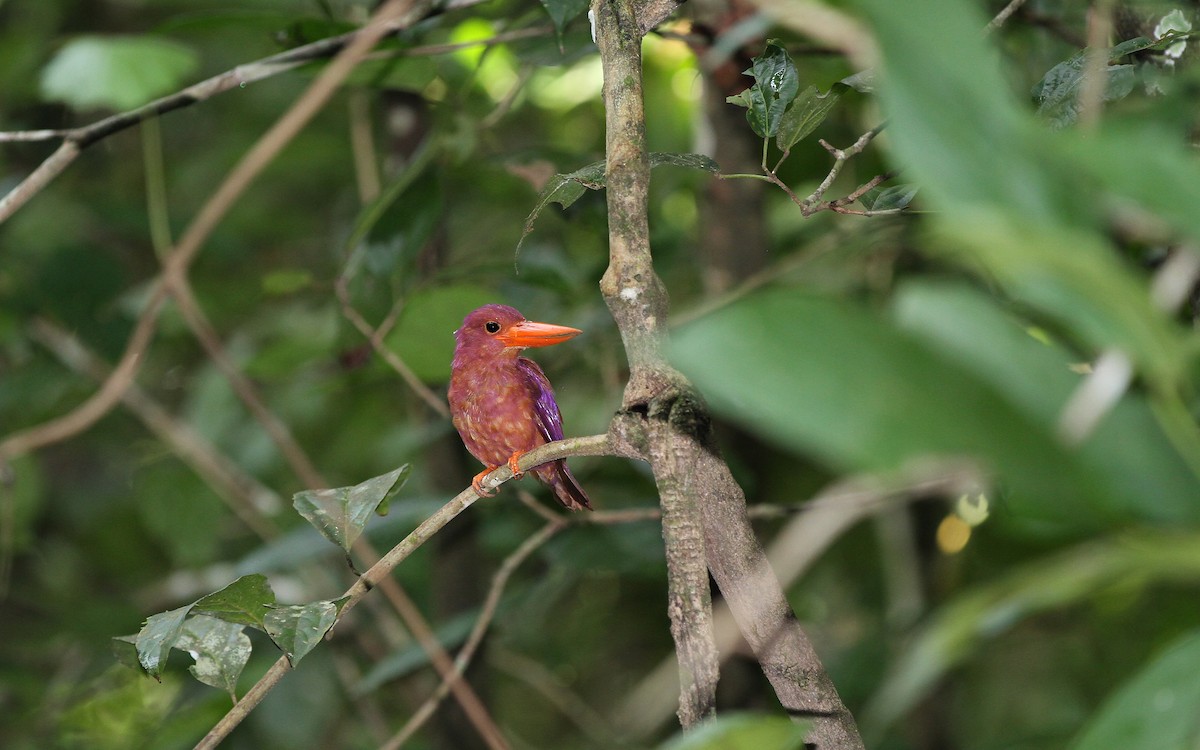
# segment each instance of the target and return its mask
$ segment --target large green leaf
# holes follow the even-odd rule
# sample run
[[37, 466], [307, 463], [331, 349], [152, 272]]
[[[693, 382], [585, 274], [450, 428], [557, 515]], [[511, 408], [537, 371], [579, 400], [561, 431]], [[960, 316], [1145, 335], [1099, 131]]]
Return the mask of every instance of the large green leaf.
[[746, 116], [754, 132], [762, 138], [770, 138], [778, 135], [785, 112], [796, 97], [799, 90], [799, 76], [787, 50], [776, 42], [769, 41], [763, 55], [753, 58], [751, 68], [743, 72], [755, 78], [755, 83], [744, 94], [748, 109]]
[[1071, 746], [1071, 750], [1106, 750], [1111, 747], [1126, 750], [1194, 750], [1200, 737], [1200, 667], [1200, 631], [1193, 631], [1177, 640], [1109, 699]]
[[[979, 33], [986, 21], [971, 4], [942, 0], [914, 4], [861, 0], [873, 21], [886, 59], [886, 84], [881, 92], [889, 120], [889, 141], [906, 172], [916, 178], [934, 210], [931, 250], [940, 251], [1000, 282], [1007, 292], [1066, 326], [1076, 338], [1096, 350], [1113, 346], [1125, 352], [1162, 393], [1176, 387], [1187, 354], [1178, 331], [1152, 306], [1146, 280], [1122, 264], [1099, 228], [1103, 203], [1096, 191], [1101, 182], [1087, 179], [1089, 158], [1103, 162], [1120, 155], [1092, 151], [1085, 160], [1071, 145], [1079, 137], [1051, 133], [1016, 101], [1000, 73], [995, 54]], [[1128, 179], [1145, 185], [1154, 170], [1142, 162]], [[1199, 181], [1177, 166], [1172, 172], [1191, 185]], [[1178, 207], [1194, 199], [1156, 198]], [[1101, 166], [1114, 183], [1118, 175]], [[1133, 158], [1125, 157], [1131, 170]]]
[[[1170, 532], [1131, 534], [1081, 545], [1045, 559], [1034, 560], [988, 584], [974, 588], [939, 609], [916, 634], [896, 665], [891, 669], [863, 715], [864, 733], [879, 737], [889, 725], [923, 699], [946, 672], [976, 651], [985, 639], [994, 638], [1034, 614], [1079, 603], [1115, 586], [1140, 587], [1157, 582], [1186, 582], [1193, 585], [1200, 580], [1200, 536]], [[1094, 747], [1127, 747], [1119, 742], [1103, 743]]]
[[[984, 293], [961, 283], [923, 281], [907, 283], [898, 289], [894, 302], [895, 317], [901, 326], [1002, 393], [1009, 401], [1048, 431], [1054, 429], [1068, 399], [1083, 380], [1072, 368], [1074, 356], [1042, 335], [1032, 335], [1027, 325], [1003, 310]], [[1101, 422], [1093, 434], [1078, 448], [1078, 461], [1120, 497], [1121, 511], [1151, 522], [1200, 522], [1200, 482], [1160, 428], [1143, 394], [1127, 395]]]
[[176, 42], [148, 36], [122, 37], [82, 36], [67, 43], [44, 69], [41, 80], [42, 95], [47, 99], [64, 102], [77, 109], [104, 107], [120, 110], [132, 109], [182, 87], [185, 79], [197, 66], [197, 56], [193, 50]]
[[354, 486], [317, 490], [301, 491], [294, 496], [294, 508], [319, 531], [327, 538], [348, 552], [361, 534], [370, 518], [383, 503], [400, 491], [406, 482], [411, 471], [410, 465], [406, 464], [386, 474], [374, 477]]
[[1028, 416], [1000, 391], [885, 320], [845, 302], [781, 290], [750, 297], [684, 328], [676, 337], [672, 353], [681, 370], [691, 376], [719, 413], [766, 437], [824, 460], [837, 469], [851, 471], [892, 471], [922, 456], [970, 455], [996, 471], [1008, 495], [1012, 520], [1022, 523], [1057, 523], [1061, 532], [1110, 524], [1123, 506], [1114, 490], [1092, 476], [1046, 427]]

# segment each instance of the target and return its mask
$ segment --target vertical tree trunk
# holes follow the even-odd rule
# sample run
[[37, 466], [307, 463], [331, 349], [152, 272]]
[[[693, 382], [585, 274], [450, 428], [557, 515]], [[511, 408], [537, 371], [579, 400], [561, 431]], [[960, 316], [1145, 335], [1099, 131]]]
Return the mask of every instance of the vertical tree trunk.
[[793, 715], [814, 720], [809, 744], [823, 750], [863, 748], [854, 723], [794, 616], [750, 526], [743, 495], [714, 446], [707, 408], [686, 379], [667, 365], [664, 354], [668, 300], [666, 290], [654, 270], [650, 251], [647, 211], [649, 176], [642, 91], [641, 42], [644, 33], [672, 10], [672, 4], [626, 0], [593, 0], [592, 9], [604, 73], [610, 262], [600, 288], [622, 335], [632, 371], [621, 409], [610, 430], [615, 443], [648, 458], [660, 493], [669, 577], [669, 612], [680, 665], [681, 689], [679, 716], [685, 729], [713, 713], [719, 662], [713, 637], [707, 572], [711, 569], [742, 630], [785, 708]]

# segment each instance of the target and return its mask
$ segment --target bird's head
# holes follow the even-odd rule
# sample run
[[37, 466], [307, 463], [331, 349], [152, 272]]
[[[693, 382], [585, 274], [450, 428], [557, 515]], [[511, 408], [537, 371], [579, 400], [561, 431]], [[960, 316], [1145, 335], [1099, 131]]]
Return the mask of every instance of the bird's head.
[[506, 305], [489, 304], [472, 311], [464, 320], [462, 326], [455, 331], [456, 343], [456, 356], [465, 352], [475, 352], [488, 356], [496, 356], [509, 351], [514, 355], [524, 348], [548, 346], [563, 342], [581, 333], [580, 329], [529, 321], [516, 309]]

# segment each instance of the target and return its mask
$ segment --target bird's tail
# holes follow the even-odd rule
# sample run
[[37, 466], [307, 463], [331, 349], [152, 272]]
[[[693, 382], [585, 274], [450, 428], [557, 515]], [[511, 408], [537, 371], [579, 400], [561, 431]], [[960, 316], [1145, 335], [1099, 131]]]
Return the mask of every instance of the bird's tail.
[[570, 471], [563, 459], [533, 470], [537, 479], [551, 488], [558, 502], [566, 508], [573, 511], [592, 510], [588, 497]]

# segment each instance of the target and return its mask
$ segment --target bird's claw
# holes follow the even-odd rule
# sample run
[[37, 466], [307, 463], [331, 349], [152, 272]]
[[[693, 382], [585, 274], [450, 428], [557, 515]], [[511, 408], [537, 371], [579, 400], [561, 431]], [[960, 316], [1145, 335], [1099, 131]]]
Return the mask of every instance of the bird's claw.
[[472, 478], [472, 487], [477, 494], [481, 497], [491, 497], [496, 495], [500, 489], [496, 488], [489, 490], [485, 489], [482, 483], [484, 478], [497, 468], [496, 466], [489, 466]]
[[517, 452], [512, 454], [508, 460], [508, 466], [512, 472], [514, 479], [521, 479], [525, 474], [519, 469], [518, 460], [525, 452]]

